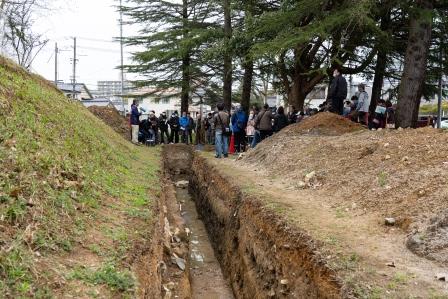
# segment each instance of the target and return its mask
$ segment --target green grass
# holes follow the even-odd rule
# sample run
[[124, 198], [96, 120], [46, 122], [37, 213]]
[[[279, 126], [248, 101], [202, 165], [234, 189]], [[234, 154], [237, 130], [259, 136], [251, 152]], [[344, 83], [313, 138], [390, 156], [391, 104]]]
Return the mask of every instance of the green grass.
[[99, 269], [95, 270], [83, 267], [77, 267], [68, 275], [68, 279], [75, 279], [83, 281], [92, 284], [97, 285], [102, 284], [106, 285], [113, 290], [124, 292], [129, 292], [134, 288], [135, 284], [135, 280], [132, 275], [130, 271], [119, 271], [117, 267], [114, 264], [110, 263]]
[[[35, 251], [52, 264], [51, 256], [68, 254], [72, 252], [94, 221], [105, 221], [98, 218], [107, 198], [115, 198], [114, 214], [126, 219], [130, 217], [148, 222], [151, 218], [151, 206], [160, 193], [158, 176], [159, 166], [159, 150], [133, 146], [94, 116], [78, 103], [71, 102], [41, 78], [29, 74], [9, 61], [0, 57], [0, 217], [5, 235], [3, 247], [7, 250], [0, 251], [0, 293], [7, 297], [48, 297], [51, 292], [50, 280], [41, 275], [42, 269], [36, 265]], [[115, 270], [104, 268], [95, 279], [118, 290], [128, 288], [124, 277], [112, 275], [121, 265], [117, 264]], [[127, 229], [123, 228], [120, 232], [115, 232], [108, 237], [118, 239], [114, 254], [123, 253], [132, 245]], [[97, 251], [105, 250], [98, 245]]]

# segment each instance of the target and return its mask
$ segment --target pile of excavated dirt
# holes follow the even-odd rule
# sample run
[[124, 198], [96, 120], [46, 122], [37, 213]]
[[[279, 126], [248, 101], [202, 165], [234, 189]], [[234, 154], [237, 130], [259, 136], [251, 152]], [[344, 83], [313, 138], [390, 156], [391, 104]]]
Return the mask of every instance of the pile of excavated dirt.
[[302, 134], [321, 135], [334, 136], [361, 130], [365, 129], [362, 126], [334, 113], [325, 112], [323, 113], [319, 113], [311, 117], [305, 119], [299, 123], [291, 125], [287, 127], [279, 133], [279, 137], [288, 136], [292, 134]]
[[115, 131], [124, 137], [124, 138], [129, 140], [131, 136], [129, 121], [127, 119], [120, 115], [118, 111], [113, 107], [105, 106], [107, 107], [92, 106], [87, 109], [91, 112], [96, 116], [102, 120], [108, 125]]
[[355, 208], [368, 213], [379, 213], [385, 217], [394, 217], [402, 228], [411, 233], [413, 239], [408, 242], [409, 248], [420, 254], [442, 262], [447, 262], [443, 256], [448, 247], [448, 242], [443, 241], [438, 237], [447, 229], [443, 216], [448, 208], [448, 153], [445, 148], [448, 143], [448, 132], [427, 128], [416, 129], [369, 131], [357, 131], [339, 136], [316, 136], [304, 134], [278, 134], [261, 143], [245, 157], [242, 161], [265, 171], [273, 177], [280, 177], [298, 189], [313, 189], [318, 194], [332, 195], [333, 200], [329, 205], [349, 209]]

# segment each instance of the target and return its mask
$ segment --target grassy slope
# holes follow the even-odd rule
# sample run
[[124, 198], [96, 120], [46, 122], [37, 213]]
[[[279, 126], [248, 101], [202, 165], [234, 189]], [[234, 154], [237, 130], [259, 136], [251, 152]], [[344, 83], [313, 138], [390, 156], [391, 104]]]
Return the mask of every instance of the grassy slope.
[[0, 293], [7, 297], [47, 297], [67, 295], [84, 296], [108, 295], [119, 296], [132, 296], [136, 283], [126, 260], [133, 243], [144, 238], [151, 220], [151, 201], [155, 199], [159, 191], [157, 172], [159, 168], [158, 151], [133, 147], [111, 129], [78, 104], [69, 102], [66, 98], [37, 76], [28, 74], [7, 60], [0, 57]]

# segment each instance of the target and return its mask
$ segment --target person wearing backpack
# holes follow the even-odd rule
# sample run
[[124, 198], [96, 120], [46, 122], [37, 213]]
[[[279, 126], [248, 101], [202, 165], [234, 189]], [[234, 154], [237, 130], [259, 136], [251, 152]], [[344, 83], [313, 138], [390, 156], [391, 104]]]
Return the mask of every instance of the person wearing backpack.
[[239, 107], [236, 112], [232, 115], [231, 121], [233, 134], [234, 134], [235, 152], [237, 153], [244, 152], [246, 147], [246, 136], [245, 132], [248, 120], [248, 117], [246, 113], [242, 108], [243, 107]]
[[215, 158], [228, 157], [228, 139], [231, 132], [229, 125], [230, 121], [230, 118], [227, 112], [224, 111], [224, 104], [220, 102], [217, 106], [218, 111], [213, 118], [213, 122], [215, 130], [215, 147], [216, 153]]

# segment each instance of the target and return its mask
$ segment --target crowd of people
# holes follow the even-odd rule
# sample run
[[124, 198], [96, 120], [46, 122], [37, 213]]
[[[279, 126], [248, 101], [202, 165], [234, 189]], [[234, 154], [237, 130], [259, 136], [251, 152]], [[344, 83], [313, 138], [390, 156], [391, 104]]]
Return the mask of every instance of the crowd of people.
[[284, 128], [289, 124], [298, 122], [305, 117], [304, 113], [301, 114], [294, 109], [286, 115], [283, 107], [279, 107], [275, 112], [266, 104], [260, 109], [254, 105], [248, 114], [240, 106], [230, 114], [226, 112], [222, 103], [217, 105], [217, 111], [208, 113], [203, 119], [200, 114], [196, 120], [187, 112], [183, 112], [180, 117], [177, 111], [173, 112], [169, 118], [164, 111], [157, 117], [154, 111], [150, 111], [147, 118], [141, 119], [142, 111], [138, 106], [138, 102], [134, 101], [131, 107], [131, 112], [130, 119], [132, 130], [132, 142], [139, 145], [143, 144], [150, 145], [173, 143], [198, 144], [205, 144], [214, 145], [216, 150], [216, 157], [219, 158], [228, 156], [230, 138], [233, 134], [234, 140], [235, 152], [240, 153], [245, 151], [250, 147], [254, 147], [261, 141]]
[[216, 158], [228, 157], [230, 137], [234, 137], [235, 154], [243, 152], [249, 148], [255, 148], [258, 143], [289, 125], [300, 122], [304, 119], [317, 113], [327, 111], [335, 113], [373, 129], [385, 128], [387, 126], [393, 126], [395, 110], [391, 102], [382, 100], [378, 101], [373, 114], [370, 113], [370, 101], [364, 84], [359, 84], [357, 94], [347, 101], [347, 82], [341, 73], [340, 69], [335, 69], [326, 101], [317, 108], [308, 108], [303, 111], [298, 111], [294, 106], [290, 106], [287, 114], [282, 106], [275, 109], [266, 104], [260, 109], [254, 105], [248, 113], [240, 106], [229, 114], [222, 103], [218, 104], [215, 112], [211, 112], [203, 117], [199, 115], [195, 120], [189, 113], [184, 111], [180, 117], [177, 111], [168, 116], [164, 111], [158, 118], [152, 110], [146, 119], [139, 119], [142, 113], [138, 106], [138, 102], [134, 101], [131, 108], [132, 142], [136, 144], [154, 145], [168, 143], [203, 144], [215, 145]]
[[331, 83], [327, 97], [327, 101], [319, 106], [319, 111], [329, 111], [343, 116], [355, 122], [361, 123], [371, 129], [376, 129], [390, 127], [394, 127], [395, 121], [395, 108], [391, 101], [387, 100], [387, 101], [380, 99], [376, 104], [374, 111], [370, 111], [370, 99], [364, 84], [358, 84], [358, 92], [347, 101], [347, 83], [339, 68], [335, 68], [333, 75], [334, 79]]

